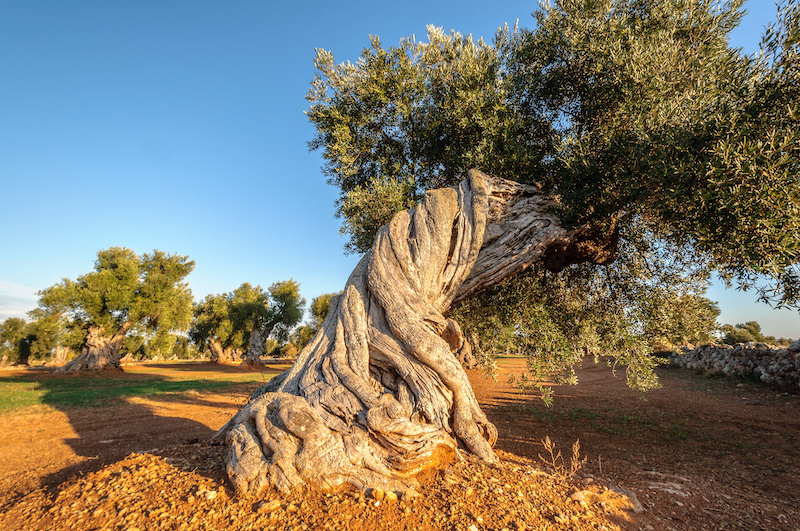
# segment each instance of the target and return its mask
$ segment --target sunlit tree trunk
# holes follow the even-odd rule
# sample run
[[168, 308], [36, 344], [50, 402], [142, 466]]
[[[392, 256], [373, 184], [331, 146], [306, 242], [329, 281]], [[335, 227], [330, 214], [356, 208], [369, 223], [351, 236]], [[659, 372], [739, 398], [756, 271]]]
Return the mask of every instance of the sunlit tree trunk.
[[59, 367], [67, 363], [67, 359], [70, 349], [64, 346], [59, 345], [55, 347], [53, 358], [46, 363], [45, 366], [52, 367]]
[[430, 191], [415, 209], [399, 213], [379, 231], [373, 246], [353, 271], [341, 296], [334, 298], [321, 330], [300, 354], [293, 367], [255, 392], [246, 406], [214, 436], [228, 445], [227, 472], [239, 492], [257, 494], [270, 485], [284, 492], [305, 484], [326, 489], [349, 482], [360, 489], [378, 488], [402, 493], [415, 487], [415, 474], [447, 462], [459, 447], [491, 463], [497, 460], [492, 448], [498, 432], [480, 409], [463, 368], [456, 355], [465, 342], [459, 326], [445, 315], [454, 303], [521, 271], [538, 258], [554, 269], [586, 259], [605, 263], [614, 259], [615, 242], [599, 241], [585, 230], [567, 231], [556, 216], [557, 200], [539, 189], [473, 172], [457, 187]]
[[120, 369], [120, 362], [121, 358], [120, 347], [132, 323], [124, 323], [114, 335], [110, 336], [104, 335], [104, 330], [98, 326], [92, 324], [89, 328], [84, 348], [76, 358], [61, 367], [57, 368], [55, 372], [62, 373], [71, 373], [86, 370]]
[[248, 348], [243, 359], [242, 364], [249, 365], [257, 365], [262, 363], [262, 359], [261, 359], [265, 352], [265, 348], [264, 347], [265, 343], [263, 335], [260, 330], [256, 329], [251, 332]]
[[214, 363], [223, 363], [227, 364], [234, 363], [237, 357], [238, 351], [232, 347], [223, 347], [219, 341], [214, 339], [209, 339], [209, 347], [211, 352], [210, 361]]

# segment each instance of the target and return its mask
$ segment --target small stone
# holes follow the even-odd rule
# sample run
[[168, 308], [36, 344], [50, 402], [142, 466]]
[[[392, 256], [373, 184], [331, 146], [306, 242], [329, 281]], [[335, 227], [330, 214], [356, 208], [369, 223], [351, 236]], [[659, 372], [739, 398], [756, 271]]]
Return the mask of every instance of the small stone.
[[412, 500], [418, 496], [419, 494], [413, 489], [409, 489], [402, 493], [402, 501], [407, 502]]
[[465, 490], [465, 496], [472, 496], [474, 493], [474, 488], [470, 486]]
[[636, 513], [640, 513], [644, 511], [644, 508], [638, 499], [635, 493], [627, 489], [613, 486], [609, 489], [619, 494], [624, 498], [627, 498], [627, 505], [620, 508], [626, 510], [631, 510]]
[[398, 500], [398, 497], [396, 493], [392, 491], [387, 491], [385, 494], [385, 500], [388, 501], [394, 502]]
[[217, 491], [206, 491], [205, 494], [206, 499], [210, 501], [216, 498], [218, 494]]
[[568, 519], [565, 515], [561, 514], [554, 516], [554, 521], [559, 524], [563, 524], [567, 523]]
[[258, 507], [258, 511], [271, 512], [275, 511], [281, 507], [281, 502], [278, 500], [271, 500], [267, 501], [264, 501], [260, 503]]
[[380, 501], [384, 499], [385, 495], [385, 493], [382, 489], [378, 488], [373, 488], [371, 491], [371, 497], [376, 500]]
[[470, 524], [468, 528], [468, 531], [478, 531], [478, 527], [474, 524]]
[[569, 496], [569, 500], [579, 502], [583, 501], [584, 502], [591, 497], [592, 494], [591, 491], [578, 491]]

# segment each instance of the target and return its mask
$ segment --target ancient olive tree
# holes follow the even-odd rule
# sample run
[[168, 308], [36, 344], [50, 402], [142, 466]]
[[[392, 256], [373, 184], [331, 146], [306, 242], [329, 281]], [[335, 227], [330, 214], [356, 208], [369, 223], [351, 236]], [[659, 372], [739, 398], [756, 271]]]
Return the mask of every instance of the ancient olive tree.
[[255, 494], [270, 485], [285, 491], [305, 483], [329, 488], [346, 482], [362, 489], [377, 488], [404, 491], [414, 487], [414, 475], [449, 458], [459, 445], [487, 460], [496, 461], [492, 448], [498, 434], [477, 404], [465, 372], [453, 353], [464, 344], [458, 324], [445, 316], [452, 304], [525, 269], [533, 260], [542, 259], [555, 269], [581, 261], [609, 262], [614, 258], [615, 240], [590, 229], [565, 230], [552, 210], [558, 206], [555, 198], [541, 190], [473, 171], [458, 187], [429, 191], [415, 209], [397, 214], [378, 234], [375, 243], [353, 272], [342, 294], [332, 300], [321, 330], [300, 355], [292, 368], [255, 393], [248, 404], [215, 437], [228, 442], [228, 474], [238, 490]]
[[167, 254], [157, 250], [150, 254], [138, 255], [128, 248], [113, 247], [98, 252], [93, 271], [74, 280], [64, 279], [60, 283], [39, 292], [39, 313], [44, 316], [58, 316], [69, 321], [69, 327], [83, 334], [83, 346], [78, 357], [57, 370], [61, 372], [120, 368], [120, 348], [126, 335], [133, 329], [147, 334], [154, 345], [174, 344], [174, 334], [186, 331], [190, 325], [192, 297], [184, 278], [194, 269], [194, 262], [183, 256]]
[[298, 283], [292, 279], [272, 284], [266, 292], [261, 286], [252, 287], [249, 283], [245, 283], [235, 290], [227, 294], [209, 295], [194, 308], [195, 319], [189, 335], [197, 345], [209, 347], [212, 362], [231, 363], [243, 357], [247, 363], [258, 363], [264, 352], [265, 341], [272, 336], [285, 342], [289, 332], [301, 319], [306, 301], [301, 297]]
[[[535, 29], [500, 33], [494, 47], [432, 30], [429, 44], [404, 39], [399, 48], [383, 49], [376, 38], [358, 63], [335, 64], [330, 53], [319, 51], [309, 114], [318, 131], [311, 148], [322, 148], [330, 181], [341, 189], [340, 209], [355, 250], [373, 242], [330, 309], [321, 329], [290, 369], [254, 393], [249, 403], [215, 435], [228, 445], [228, 474], [239, 491], [256, 494], [270, 485], [284, 491], [305, 484], [328, 488], [341, 484], [404, 491], [414, 487], [414, 474], [445, 461], [459, 447], [491, 462], [497, 432], [480, 409], [459, 360], [466, 338], [451, 312], [454, 306], [536, 264], [553, 273], [581, 263], [601, 264], [601, 275], [585, 274], [586, 293], [606, 277], [627, 272], [610, 265], [623, 249], [625, 262], [647, 269], [637, 250], [686, 252], [745, 284], [753, 274], [774, 278], [777, 296], [785, 303], [797, 302], [797, 251], [800, 247], [800, 188], [797, 181], [800, 103], [798, 79], [798, 10], [794, 2], [765, 41], [766, 56], [748, 57], [729, 47], [727, 36], [740, 17], [740, 2], [673, 0], [559, 0], [539, 10]], [[631, 357], [638, 355], [626, 320], [619, 317], [599, 322]], [[546, 336], [539, 327], [528, 329], [528, 342], [563, 343], [556, 333]], [[628, 290], [632, 301], [653, 284], [646, 275]], [[488, 169], [495, 177], [476, 171], [458, 182], [471, 165]]]
[[[788, 3], [764, 41], [763, 53], [750, 57], [728, 46], [728, 34], [741, 18], [740, 2], [688, 1], [564, 0], [550, 3], [535, 13], [535, 28], [499, 31], [493, 45], [429, 27], [428, 43], [405, 38], [399, 46], [384, 48], [375, 36], [358, 62], [337, 64], [331, 53], [319, 49], [308, 114], [317, 132], [309, 147], [321, 150], [330, 184], [340, 189], [338, 208], [351, 251], [366, 251], [377, 229], [399, 210], [413, 206], [427, 189], [454, 185], [471, 166], [520, 183], [538, 182], [560, 194], [565, 207], [562, 219], [571, 226], [615, 223], [620, 235], [619, 260], [607, 267], [578, 266], [553, 275], [536, 263], [527, 277], [510, 279], [481, 301], [455, 311], [463, 327], [490, 352], [532, 336], [540, 338], [533, 365], [547, 359], [546, 372], [568, 372], [576, 351], [600, 349], [632, 363], [635, 387], [648, 387], [648, 352], [665, 338], [680, 340], [686, 333], [660, 318], [670, 310], [655, 307], [671, 298], [702, 299], [711, 271], [746, 288], [756, 286], [756, 279], [771, 279], [759, 293], [783, 304], [795, 305], [800, 288], [797, 265], [799, 232], [797, 171], [798, 133], [797, 1]], [[706, 328], [693, 336], [703, 338], [716, 327], [703, 304], [690, 304], [695, 324]], [[484, 326], [489, 315], [511, 330], [529, 329], [533, 334], [499, 335]], [[494, 303], [498, 291], [508, 291], [503, 308]]]

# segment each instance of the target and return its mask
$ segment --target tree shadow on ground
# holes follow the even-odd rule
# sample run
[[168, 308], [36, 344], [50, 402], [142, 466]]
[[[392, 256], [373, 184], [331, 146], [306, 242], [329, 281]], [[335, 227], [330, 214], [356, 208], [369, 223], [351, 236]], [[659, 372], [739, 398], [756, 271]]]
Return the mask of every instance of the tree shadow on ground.
[[[211, 448], [209, 441], [214, 432], [236, 412], [252, 391], [283, 369], [271, 368], [264, 371], [265, 377], [256, 381], [217, 380], [202, 378], [201, 372], [217, 373], [217, 367], [206, 363], [194, 368], [189, 364], [152, 366], [157, 371], [165, 369], [198, 372], [197, 378], [173, 379], [161, 374], [108, 371], [70, 375], [56, 375], [51, 372], [37, 371], [0, 378], [0, 384], [23, 383], [35, 385], [40, 394], [39, 402], [61, 413], [5, 414], [12, 435], [2, 451], [7, 464], [2, 489], [8, 491], [6, 483], [11, 483], [11, 498], [17, 499], [38, 485], [54, 493], [65, 480], [99, 470], [123, 459], [132, 453], [149, 453], [180, 462], [199, 473], [216, 481], [225, 481], [224, 467], [219, 448]], [[222, 368], [221, 373], [244, 372], [233, 368]]]
[[146, 363], [146, 366], [152, 368], [160, 368], [175, 371], [198, 372], [198, 373], [207, 372], [230, 374], [234, 374], [258, 372], [273, 375], [276, 371], [281, 372], [291, 367], [294, 360], [269, 360], [264, 363], [256, 365], [244, 364], [230, 364], [216, 363], [208, 361], [197, 362], [191, 361], [184, 361], [160, 363]]

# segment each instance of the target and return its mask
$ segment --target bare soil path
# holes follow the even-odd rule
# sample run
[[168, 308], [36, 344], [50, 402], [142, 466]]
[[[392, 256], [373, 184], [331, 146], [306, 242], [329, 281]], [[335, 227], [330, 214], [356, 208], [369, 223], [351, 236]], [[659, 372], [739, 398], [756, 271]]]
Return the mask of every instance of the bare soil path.
[[[242, 385], [225, 392], [192, 392], [129, 398], [125, 403], [105, 407], [56, 409], [42, 405], [0, 415], [0, 529], [148, 530], [153, 529], [412, 529], [416, 530], [629, 529], [633, 530], [800, 529], [800, 393], [726, 379], [707, 379], [684, 370], [659, 369], [663, 388], [646, 394], [646, 401], [625, 386], [623, 375], [587, 358], [579, 373], [578, 387], [555, 387], [555, 404], [548, 409], [537, 398], [523, 396], [506, 379], [524, 370], [524, 359], [503, 359], [498, 382], [483, 379], [477, 371], [469, 374], [480, 403], [501, 434], [497, 447], [503, 465], [493, 469], [457, 455], [450, 471], [425, 477], [419, 498], [396, 501], [375, 492], [376, 498], [349, 491], [333, 494], [302, 492], [283, 499], [271, 492], [265, 500], [237, 499], [229, 489], [222, 466], [224, 449], [207, 445], [210, 435], [230, 418], [246, 400], [255, 384]], [[568, 469], [572, 444], [580, 438], [580, 453], [586, 459], [577, 475], [564, 481], [538, 458], [549, 457], [541, 442], [547, 435], [563, 453], [562, 465]], [[240, 371], [198, 364], [193, 370]], [[629, 495], [618, 494], [615, 488], [628, 489]], [[634, 512], [635, 499], [641, 504], [641, 512]]]

